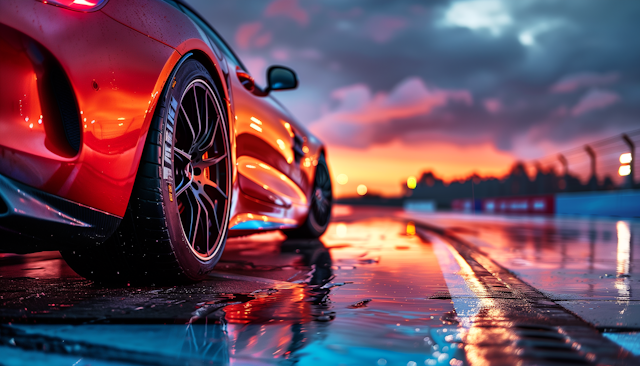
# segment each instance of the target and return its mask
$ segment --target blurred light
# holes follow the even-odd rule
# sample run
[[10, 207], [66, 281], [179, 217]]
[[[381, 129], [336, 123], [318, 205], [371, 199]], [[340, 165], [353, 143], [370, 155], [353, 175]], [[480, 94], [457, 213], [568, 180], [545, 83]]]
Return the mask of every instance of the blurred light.
[[343, 223], [339, 223], [336, 227], [336, 235], [341, 238], [342, 238], [346, 237], [347, 233], [347, 225]]
[[281, 150], [285, 150], [285, 144], [281, 139], [277, 139], [277, 144]]
[[345, 185], [348, 181], [348, 176], [345, 174], [339, 174], [337, 177], [337, 182], [341, 185]]
[[630, 165], [623, 165], [622, 167], [621, 165], [618, 172], [620, 176], [626, 176], [630, 175], [631, 171], [631, 169]]
[[249, 118], [252, 120], [250, 121], [252, 121], [258, 124], [258, 125], [262, 125], [263, 123], [258, 119], [254, 117]]
[[126, 120], [125, 119], [124, 117], [120, 117], [116, 119], [120, 121], [122, 120]]
[[253, 165], [246, 165], [247, 168], [254, 169], [257, 167]]
[[259, 126], [253, 123], [252, 124], [251, 122], [250, 127], [259, 132], [262, 132], [262, 128]]
[[302, 149], [302, 150], [305, 154], [308, 153], [309, 153], [309, 148], [307, 146], [303, 146]]
[[285, 122], [284, 125], [284, 126], [287, 130], [291, 138], [293, 138], [295, 136], [292, 130], [291, 131], [291, 127], [290, 124]]
[[412, 176], [407, 179], [407, 187], [410, 189], [415, 189], [417, 184], [417, 181], [415, 177]]
[[619, 160], [621, 164], [627, 164], [631, 163], [632, 159], [631, 153], [623, 153], [622, 155], [621, 153]]
[[271, 168], [265, 164], [261, 163], [260, 162], [259, 166], [264, 169], [267, 170], [271, 170]]
[[631, 235], [628, 223], [619, 220], [616, 225], [618, 241], [616, 257], [617, 261], [616, 271], [619, 276], [615, 281], [614, 285], [618, 291], [618, 300], [629, 300], [631, 294], [630, 291], [630, 282], [628, 276], [630, 271], [631, 253]]
[[617, 248], [617, 274], [628, 274], [629, 272], [631, 244], [631, 235], [629, 226], [626, 222], [622, 221], [618, 221], [616, 225], [618, 241]]
[[366, 195], [367, 191], [367, 187], [366, 186], [361, 184], [357, 188], [357, 193], [362, 196]]
[[406, 234], [410, 236], [414, 236], [416, 233], [416, 228], [414, 223], [412, 222], [408, 222], [406, 228]]

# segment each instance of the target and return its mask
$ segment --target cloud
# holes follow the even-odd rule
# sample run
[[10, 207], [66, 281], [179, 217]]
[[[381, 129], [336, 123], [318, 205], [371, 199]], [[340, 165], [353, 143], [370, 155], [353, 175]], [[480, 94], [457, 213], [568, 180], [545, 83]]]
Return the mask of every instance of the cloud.
[[616, 72], [613, 72], [601, 74], [595, 73], [579, 73], [566, 76], [561, 79], [550, 88], [553, 93], [568, 93], [582, 88], [602, 85], [614, 83], [618, 80], [619, 76]]
[[302, 26], [306, 26], [309, 22], [309, 17], [306, 11], [302, 8], [300, 6], [297, 0], [275, 0], [269, 4], [265, 10], [265, 15], [268, 17], [282, 16], [293, 20]]
[[599, 89], [591, 89], [586, 93], [572, 110], [572, 116], [579, 116], [592, 111], [605, 108], [614, 104], [620, 100], [620, 97], [615, 93], [607, 90]]
[[[274, 94], [296, 116], [331, 146], [354, 146], [360, 149], [397, 142], [413, 146], [437, 141], [466, 146], [470, 143], [486, 143], [516, 156], [523, 141], [541, 146], [541, 150], [557, 147], [571, 148], [577, 139], [620, 133], [637, 128], [637, 117], [640, 113], [640, 51], [631, 35], [640, 33], [640, 2], [626, 1], [615, 7], [599, 0], [569, 1], [551, 7], [548, 1], [471, 0], [342, 1], [311, 2], [250, 0], [219, 2], [207, 0], [187, 0], [226, 38], [255, 76], [260, 77], [268, 64], [284, 64], [296, 70], [300, 79], [299, 90]], [[400, 98], [409, 104], [401, 106], [398, 101], [391, 102], [391, 95], [402, 90], [401, 85], [410, 90]], [[241, 28], [252, 23], [262, 24], [258, 30], [236, 37]], [[452, 91], [465, 92], [474, 103], [445, 94]], [[395, 19], [377, 33], [374, 27], [382, 19]], [[272, 34], [269, 43], [262, 39], [263, 47], [257, 47], [256, 40], [266, 33]], [[412, 78], [421, 82], [425, 87], [410, 87], [404, 84]], [[421, 93], [430, 95], [415, 98], [426, 102], [407, 102]], [[605, 92], [586, 97], [592, 89]]]
[[332, 112], [322, 118], [323, 121], [347, 122], [365, 124], [380, 122], [385, 122], [396, 119], [403, 119], [427, 114], [437, 107], [442, 106], [451, 101], [457, 101], [472, 105], [473, 99], [470, 93], [465, 90], [446, 90], [427, 86], [419, 77], [411, 77], [401, 82], [387, 94], [381, 92], [374, 95], [366, 85], [359, 84], [338, 89], [332, 93], [332, 97], [338, 101], [338, 107]]
[[483, 101], [483, 104], [486, 110], [491, 113], [497, 113], [501, 111], [502, 109], [502, 104], [499, 99], [495, 98], [488, 98]]
[[407, 27], [408, 23], [407, 20], [399, 17], [387, 16], [377, 16], [371, 18], [367, 27], [367, 33], [371, 36], [373, 40], [379, 43], [385, 43], [391, 39], [401, 30]]
[[345, 87], [336, 90], [330, 95], [338, 103], [334, 108], [312, 124], [311, 128], [321, 136], [329, 140], [363, 148], [378, 143], [391, 141], [413, 131], [400, 129], [393, 131], [388, 131], [391, 123], [398, 120], [411, 120], [428, 116], [437, 109], [452, 104], [473, 105], [472, 95], [467, 90], [450, 90], [427, 86], [421, 78], [411, 77], [404, 80], [397, 85], [388, 93], [381, 92], [374, 94], [366, 84], [358, 84]]
[[235, 35], [235, 41], [237, 46], [242, 49], [248, 49], [251, 45], [252, 41], [259, 33], [262, 27], [262, 23], [258, 22], [249, 23], [241, 24], [238, 29]]
[[453, 2], [444, 14], [441, 24], [447, 26], [465, 27], [474, 30], [487, 30], [494, 35], [499, 35], [504, 29], [512, 24], [513, 20], [504, 2], [499, 0], [472, 0], [468, 1], [461, 1]]

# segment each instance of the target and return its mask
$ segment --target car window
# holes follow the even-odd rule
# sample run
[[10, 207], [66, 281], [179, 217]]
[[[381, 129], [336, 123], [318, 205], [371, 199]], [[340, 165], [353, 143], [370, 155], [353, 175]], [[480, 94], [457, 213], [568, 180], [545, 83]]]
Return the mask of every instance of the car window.
[[194, 11], [188, 7], [181, 3], [178, 3], [180, 9], [196, 23], [209, 37], [215, 44], [230, 60], [243, 69], [246, 70], [246, 69], [243, 65], [239, 59], [214, 29]]

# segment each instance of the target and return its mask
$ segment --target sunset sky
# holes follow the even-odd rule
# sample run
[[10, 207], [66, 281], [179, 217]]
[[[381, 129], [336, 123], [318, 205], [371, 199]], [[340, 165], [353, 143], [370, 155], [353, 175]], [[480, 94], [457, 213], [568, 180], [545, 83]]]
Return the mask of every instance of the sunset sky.
[[481, 175], [502, 175], [515, 160], [532, 160], [569, 148], [640, 127], [640, 20], [640, 2], [632, 0], [609, 1], [447, 0], [418, 1], [360, 0], [349, 1], [255, 0], [230, 1], [188, 0], [210, 22], [235, 50], [258, 82], [263, 81], [266, 68], [272, 64], [286, 65], [297, 71], [301, 82], [298, 90], [278, 93], [276, 97], [286, 105], [296, 118], [326, 143], [332, 175], [346, 174], [350, 180], [344, 185], [334, 184], [337, 196], [355, 195], [356, 186], [363, 183], [373, 192], [385, 195], [398, 195], [407, 177], [431, 169], [446, 180], [463, 177], [475, 172]]

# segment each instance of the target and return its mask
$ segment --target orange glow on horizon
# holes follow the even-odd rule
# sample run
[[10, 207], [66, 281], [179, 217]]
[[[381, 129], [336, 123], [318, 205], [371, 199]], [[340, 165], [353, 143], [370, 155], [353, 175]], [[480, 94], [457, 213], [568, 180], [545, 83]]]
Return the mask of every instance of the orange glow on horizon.
[[500, 176], [507, 174], [516, 159], [506, 152], [498, 151], [492, 144], [488, 143], [461, 147], [453, 143], [429, 142], [421, 146], [404, 145], [400, 143], [396, 143], [359, 150], [342, 147], [333, 147], [329, 144], [330, 159], [329, 164], [333, 176], [338, 177], [343, 174], [349, 178], [345, 184], [334, 184], [334, 193], [338, 198], [353, 196], [358, 185], [363, 184], [368, 188], [368, 192], [386, 196], [397, 196], [402, 194], [407, 184], [407, 177], [414, 176], [418, 180], [424, 172], [431, 171], [439, 177], [447, 182], [466, 177], [476, 173], [479, 177]]

